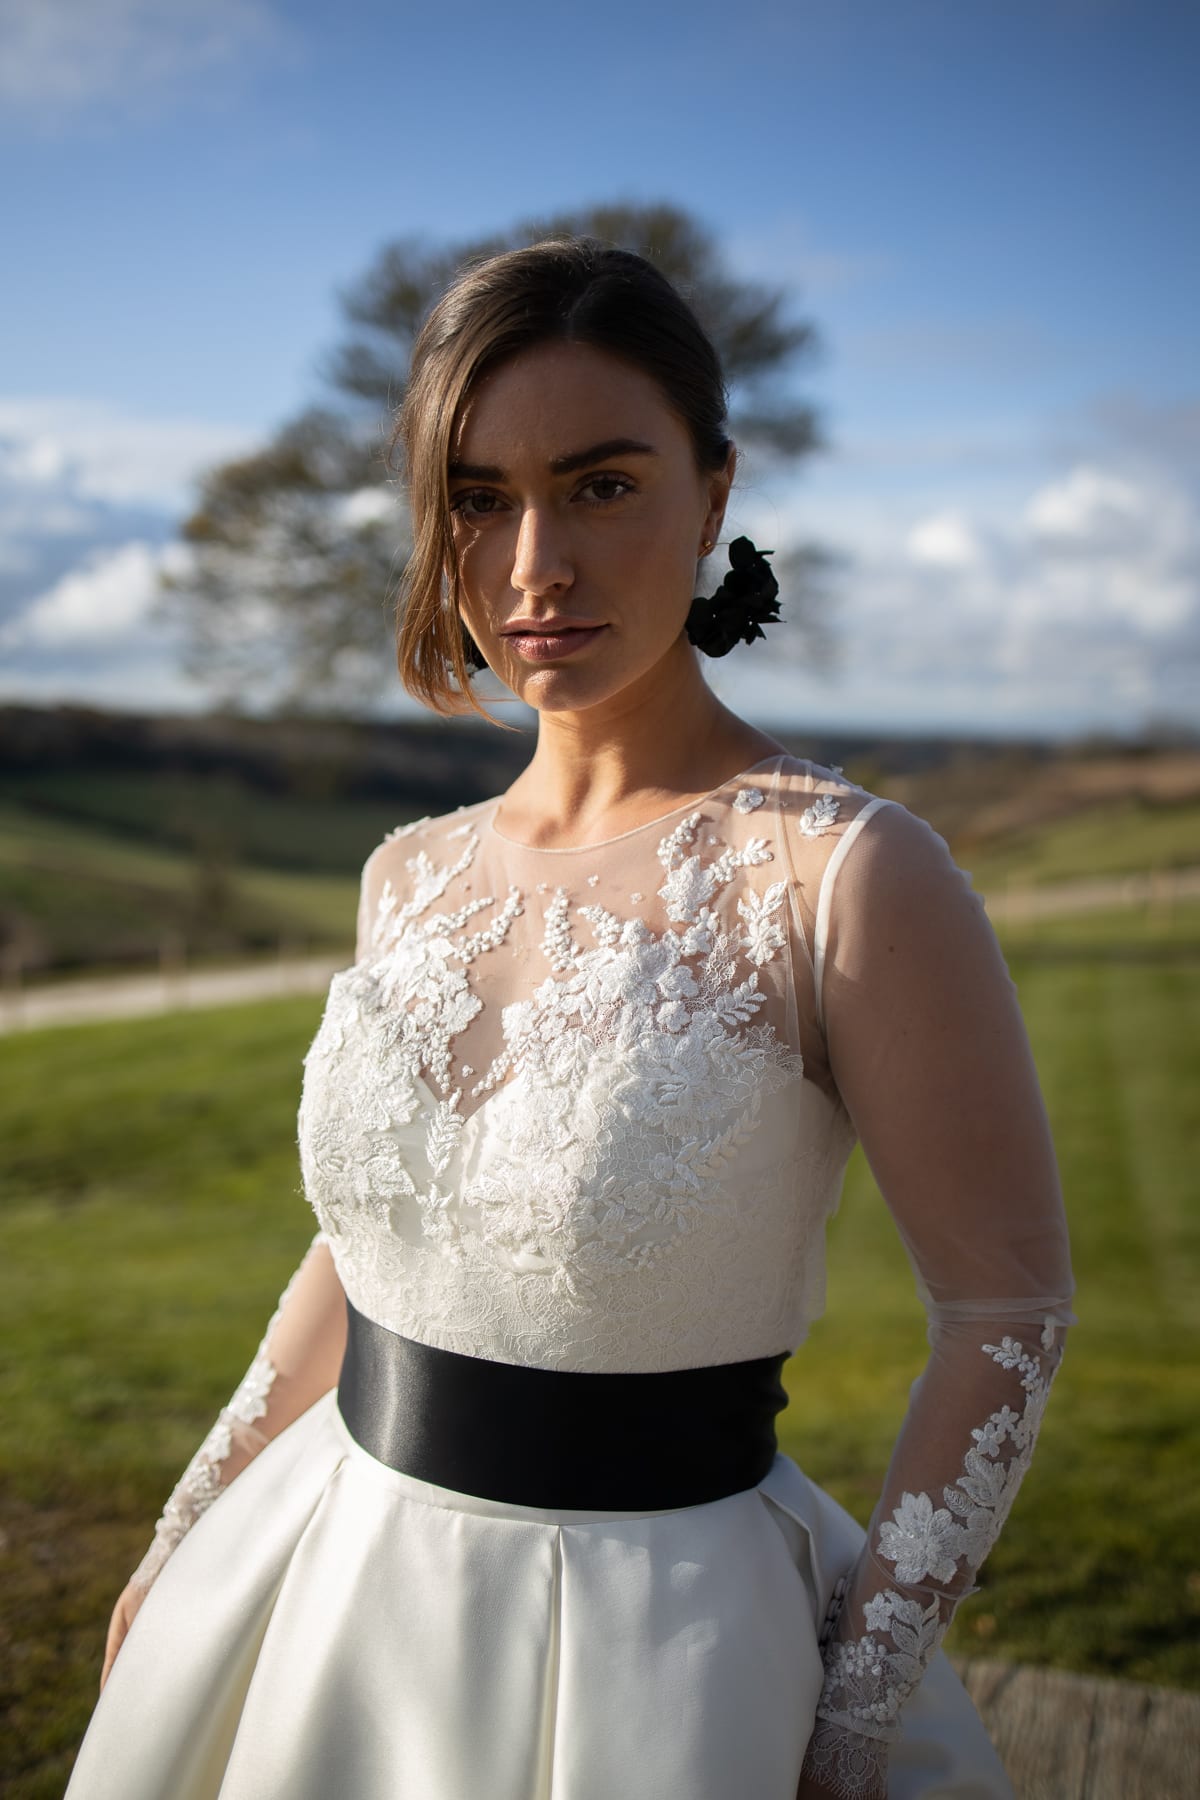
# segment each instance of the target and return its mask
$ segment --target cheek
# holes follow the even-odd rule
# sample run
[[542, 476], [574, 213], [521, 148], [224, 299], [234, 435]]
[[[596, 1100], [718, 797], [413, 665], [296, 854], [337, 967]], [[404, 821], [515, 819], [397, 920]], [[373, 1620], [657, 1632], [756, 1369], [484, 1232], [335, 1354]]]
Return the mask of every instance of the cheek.
[[644, 521], [622, 546], [622, 577], [631, 590], [652, 597], [659, 605], [674, 606], [678, 601], [689, 606], [695, 582], [696, 560], [690, 532], [680, 530], [673, 518]]
[[494, 530], [475, 534], [464, 533], [457, 546], [461, 593], [463, 601], [486, 601], [489, 592], [511, 566], [511, 556], [506, 561], [506, 554], [499, 540], [500, 534]]

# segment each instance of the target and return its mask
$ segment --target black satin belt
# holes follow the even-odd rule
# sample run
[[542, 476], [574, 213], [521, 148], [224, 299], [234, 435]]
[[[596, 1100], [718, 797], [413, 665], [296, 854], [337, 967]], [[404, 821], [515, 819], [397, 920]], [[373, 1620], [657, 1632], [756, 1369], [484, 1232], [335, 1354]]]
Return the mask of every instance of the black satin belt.
[[452, 1352], [403, 1337], [362, 1316], [348, 1300], [348, 1339], [338, 1387], [338, 1407], [353, 1438], [377, 1460], [413, 1477], [468, 1495], [537, 1508], [640, 1512], [702, 1504], [753, 1487], [766, 1476], [777, 1450], [774, 1419], [789, 1399], [779, 1377], [787, 1353], [731, 1364], [654, 1373], [590, 1373], [519, 1366]]

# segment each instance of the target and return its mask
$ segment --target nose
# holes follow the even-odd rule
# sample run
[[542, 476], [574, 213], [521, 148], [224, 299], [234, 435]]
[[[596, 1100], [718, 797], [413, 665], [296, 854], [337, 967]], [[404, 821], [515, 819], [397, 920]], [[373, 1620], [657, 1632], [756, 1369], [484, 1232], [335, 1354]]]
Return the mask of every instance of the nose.
[[549, 508], [527, 507], [522, 514], [515, 546], [511, 576], [511, 585], [522, 593], [533, 595], [562, 592], [573, 584], [574, 574], [564, 525]]

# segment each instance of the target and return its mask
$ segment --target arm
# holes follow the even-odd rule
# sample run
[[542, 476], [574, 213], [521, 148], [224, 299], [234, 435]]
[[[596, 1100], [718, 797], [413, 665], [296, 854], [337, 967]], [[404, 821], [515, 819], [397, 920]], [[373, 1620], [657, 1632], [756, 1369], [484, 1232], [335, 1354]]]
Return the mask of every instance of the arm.
[[800, 1794], [835, 1794], [849, 1800], [884, 1800], [889, 1746], [899, 1734], [901, 1714], [1004, 1522], [1030, 1458], [1053, 1375], [1058, 1367], [1073, 1288], [1064, 1211], [1050, 1131], [1014, 986], [980, 899], [930, 826], [891, 804], [867, 818], [825, 876], [836, 876], [819, 1000], [833, 1074], [912, 1263], [928, 1319], [929, 1359], [913, 1390], [861, 1556], [849, 1572], [822, 1646], [826, 1673]]
[[168, 1500], [156, 1527], [154, 1538], [130, 1579], [133, 1586], [147, 1592], [182, 1538], [215, 1498], [271, 1440], [337, 1382], [345, 1343], [346, 1321], [343, 1291], [323, 1235], [319, 1232], [285, 1289], [246, 1374], [192, 1458]]
[[147, 1593], [176, 1548], [205, 1510], [266, 1444], [337, 1382], [345, 1343], [346, 1317], [343, 1291], [322, 1233], [318, 1233], [283, 1293], [249, 1369], [183, 1473], [168, 1500], [147, 1551], [116, 1602], [108, 1630], [99, 1687], [103, 1690], [117, 1653]]

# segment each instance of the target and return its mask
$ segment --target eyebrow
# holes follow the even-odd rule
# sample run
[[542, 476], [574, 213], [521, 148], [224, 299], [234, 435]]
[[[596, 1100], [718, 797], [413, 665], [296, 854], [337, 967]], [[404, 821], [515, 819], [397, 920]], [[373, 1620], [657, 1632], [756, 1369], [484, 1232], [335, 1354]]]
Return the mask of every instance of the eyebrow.
[[[614, 457], [636, 454], [657, 455], [656, 449], [648, 443], [630, 438], [620, 437], [603, 441], [585, 449], [550, 459], [549, 470], [554, 475], [569, 474]], [[449, 479], [469, 479], [489, 481], [504, 481], [505, 471], [497, 465], [474, 464], [452, 459], [448, 466]]]

